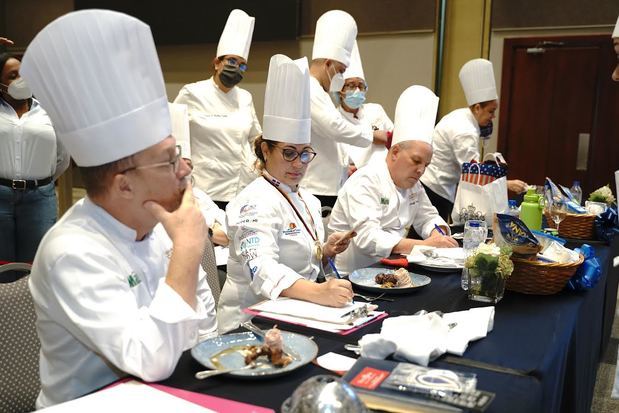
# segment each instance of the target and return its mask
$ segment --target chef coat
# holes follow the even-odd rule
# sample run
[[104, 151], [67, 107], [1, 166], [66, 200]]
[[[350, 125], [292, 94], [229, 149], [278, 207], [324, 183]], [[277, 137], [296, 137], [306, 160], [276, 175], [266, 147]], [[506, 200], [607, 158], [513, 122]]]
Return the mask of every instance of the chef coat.
[[[260, 177], [247, 186], [226, 208], [226, 214], [230, 252], [227, 267], [228, 275], [221, 294], [218, 306], [218, 318], [219, 332], [223, 333], [238, 327], [239, 323], [251, 317], [242, 313], [243, 309], [266, 299], [276, 299], [280, 293], [302, 278], [314, 282], [321, 271], [321, 263], [314, 254], [316, 250], [314, 241], [288, 202], [278, 190], [264, 178]], [[322, 244], [324, 233], [320, 210], [320, 201], [304, 189], [294, 192], [287, 186], [266, 174], [264, 175], [288, 195], [311, 230], [315, 226], [318, 237]]]
[[401, 189], [396, 187], [389, 173], [385, 160], [371, 163], [360, 169], [350, 177], [338, 194], [338, 199], [330, 215], [329, 227], [331, 231], [347, 231], [354, 229], [357, 233], [346, 250], [336, 256], [336, 265], [340, 272], [347, 273], [366, 267], [390, 255], [392, 250], [401, 239], [406, 237], [411, 225], [425, 240], [437, 225], [447, 226], [427, 197], [422, 185], [418, 182], [411, 189]]
[[479, 151], [480, 129], [476, 119], [469, 108], [462, 108], [453, 111], [443, 117], [434, 129], [433, 138], [433, 154], [432, 159], [421, 178], [422, 183], [438, 195], [453, 203], [455, 199], [457, 186], [460, 180], [462, 164], [474, 159], [479, 161]]
[[210, 79], [186, 85], [180, 91], [174, 102], [188, 105], [190, 125], [190, 136], [193, 168], [193, 174], [197, 187], [205, 191], [214, 201], [229, 202], [240, 190], [258, 176], [254, 169], [255, 156], [253, 150], [253, 142], [262, 132], [254, 107], [251, 93], [235, 85], [227, 94], [218, 88], [212, 77]]
[[32, 99], [30, 110], [19, 117], [13, 107], [0, 98], [0, 157], [0, 178], [9, 179], [22, 179], [29, 180], [60, 176], [69, 167], [70, 157], [62, 145], [57, 141], [53, 126], [49, 117], [36, 99]]
[[216, 326], [214, 301], [204, 272], [200, 269], [197, 295], [197, 306], [194, 311], [165, 281], [172, 247], [171, 241], [160, 224], [141, 241], [135, 241], [136, 232], [118, 221], [85, 197], [74, 205], [44, 237], [37, 252], [29, 281], [37, 315], [37, 331], [41, 342], [40, 361], [41, 391], [37, 400], [37, 408], [45, 407], [83, 396], [128, 374], [149, 381], [166, 379], [173, 371], [182, 353], [210, 335], [215, 334]]
[[[371, 126], [373, 130], [381, 130], [392, 131], [394, 126], [381, 105], [374, 103], [366, 103], [361, 106], [356, 114], [345, 111], [341, 105], [339, 110], [343, 117], [353, 124], [360, 124], [361, 119], [365, 119]], [[358, 169], [376, 159], [385, 160], [388, 150], [384, 144], [373, 144], [366, 147], [360, 147], [347, 145], [347, 149], [351, 160]]]
[[347, 178], [349, 154], [346, 144], [361, 147], [367, 147], [373, 142], [373, 132], [370, 124], [362, 118], [358, 124], [353, 124], [347, 121], [336, 108], [329, 95], [322, 87], [316, 78], [310, 76], [311, 130], [311, 143], [318, 156], [309, 164], [303, 183], [304, 188], [309, 192], [316, 195], [335, 196]]

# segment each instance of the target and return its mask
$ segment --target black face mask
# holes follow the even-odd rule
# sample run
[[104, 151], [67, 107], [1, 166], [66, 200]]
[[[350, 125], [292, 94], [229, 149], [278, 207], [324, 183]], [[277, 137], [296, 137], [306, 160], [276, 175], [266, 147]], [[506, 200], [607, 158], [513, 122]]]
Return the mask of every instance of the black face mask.
[[240, 82], [243, 78], [242, 73], [238, 67], [231, 65], [226, 64], [223, 69], [221, 73], [219, 74], [219, 78], [222, 84], [227, 88], [231, 88]]
[[493, 129], [493, 124], [491, 120], [486, 126], [480, 126], [480, 137], [483, 139], [489, 139], [489, 138], [492, 133]]

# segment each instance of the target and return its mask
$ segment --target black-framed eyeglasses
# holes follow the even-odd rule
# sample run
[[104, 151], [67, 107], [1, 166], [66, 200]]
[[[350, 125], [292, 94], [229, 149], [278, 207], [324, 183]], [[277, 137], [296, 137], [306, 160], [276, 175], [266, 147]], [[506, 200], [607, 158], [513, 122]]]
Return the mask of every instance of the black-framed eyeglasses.
[[246, 72], [246, 71], [248, 67], [246, 63], [241, 62], [237, 59], [233, 57], [227, 57], [225, 58], [224, 59], [225, 63], [233, 66], [238, 67], [241, 72]]
[[343, 91], [353, 91], [358, 88], [359, 90], [363, 92], [367, 91], [367, 84], [360, 82], [358, 83], [346, 83], [343, 87]]
[[279, 150], [280, 148], [284, 161], [292, 162], [298, 158], [300, 158], [300, 161], [304, 164], [308, 164], [314, 159], [317, 154], [313, 151], [308, 149], [303, 149], [300, 153], [294, 149], [286, 147], [282, 147], [276, 146]]
[[176, 145], [175, 149], [176, 151], [174, 158], [168, 161], [155, 163], [152, 164], [140, 165], [128, 168], [119, 173], [122, 174], [132, 170], [146, 169], [150, 168], [154, 168], [166, 166], [172, 166], [174, 174], [177, 174], [180, 168], [180, 161], [182, 157], [182, 150], [180, 145]]

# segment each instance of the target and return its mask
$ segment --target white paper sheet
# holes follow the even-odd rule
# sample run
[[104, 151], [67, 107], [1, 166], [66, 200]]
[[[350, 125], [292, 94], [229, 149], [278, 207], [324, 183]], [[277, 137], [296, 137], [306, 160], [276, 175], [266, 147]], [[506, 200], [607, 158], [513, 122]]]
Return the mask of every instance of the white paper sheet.
[[136, 381], [131, 381], [64, 403], [60, 404], [38, 411], [48, 413], [72, 412], [79, 413], [95, 411], [100, 412], [172, 412], [195, 413], [216, 412]]
[[338, 324], [348, 324], [350, 320], [350, 315], [354, 310], [360, 309], [368, 304], [362, 302], [350, 303], [343, 307], [337, 308], [322, 305], [305, 301], [283, 297], [275, 300], [267, 300], [250, 307], [250, 309], [269, 313], [285, 315], [324, 322]]

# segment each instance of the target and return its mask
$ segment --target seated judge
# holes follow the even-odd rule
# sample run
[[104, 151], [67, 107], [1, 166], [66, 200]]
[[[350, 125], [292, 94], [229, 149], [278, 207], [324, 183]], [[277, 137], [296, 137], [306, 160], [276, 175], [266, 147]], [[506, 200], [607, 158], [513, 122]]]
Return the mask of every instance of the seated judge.
[[[88, 195], [75, 204], [44, 237], [35, 257], [29, 282], [37, 317], [37, 332], [41, 342], [40, 359], [41, 391], [37, 400], [38, 409], [86, 395], [129, 374], [150, 382], [165, 379], [172, 373], [182, 353], [216, 332], [215, 304], [200, 264], [208, 231], [187, 179], [190, 171], [171, 134], [170, 116], [162, 74], [150, 28], [141, 21], [121, 13], [103, 10], [82, 10], [60, 17], [44, 28], [30, 44], [23, 59], [22, 74], [50, 116], [58, 137], [80, 168]], [[112, 70], [99, 62], [111, 62], [121, 70]]]
[[[427, 245], [439, 247], [456, 247], [457, 243], [454, 239], [441, 233], [449, 234], [449, 228], [430, 202], [419, 180], [432, 158], [432, 135], [439, 99], [427, 88], [415, 85], [405, 90], [397, 101], [393, 142], [385, 160], [370, 163], [353, 174], [340, 191], [330, 219], [329, 228], [334, 231], [356, 231], [357, 235], [348, 249], [336, 257], [336, 264], [340, 272], [349, 273], [357, 269], [366, 267], [391, 254], [409, 254], [415, 245]], [[425, 239], [419, 240], [406, 238], [411, 225]]]
[[317, 155], [310, 143], [310, 96], [309, 71], [306, 58], [293, 61], [284, 55], [276, 55], [271, 58], [266, 86], [263, 124], [265, 132], [255, 141], [255, 151], [262, 175], [245, 188], [226, 208], [228, 235], [230, 242], [230, 255], [227, 266], [228, 275], [220, 297], [217, 314], [220, 334], [231, 330], [251, 317], [241, 310], [266, 299], [275, 299], [281, 296], [300, 299], [328, 306], [340, 307], [351, 301], [353, 294], [349, 280], [332, 279], [320, 284], [315, 282], [329, 259], [346, 249], [349, 241], [342, 232], [331, 234], [325, 243], [320, 201], [300, 185], [309, 164]]

